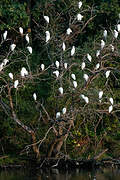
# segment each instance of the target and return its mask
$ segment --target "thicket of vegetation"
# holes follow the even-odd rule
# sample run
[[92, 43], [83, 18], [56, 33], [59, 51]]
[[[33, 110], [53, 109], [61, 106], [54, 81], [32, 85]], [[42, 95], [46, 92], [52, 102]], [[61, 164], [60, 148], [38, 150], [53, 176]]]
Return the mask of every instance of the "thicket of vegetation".
[[1, 34], [0, 53], [0, 157], [7, 155], [14, 156], [19, 155], [29, 156], [33, 155], [39, 159], [41, 156], [52, 157], [62, 157], [68, 155], [73, 158], [91, 158], [96, 157], [103, 152], [103, 157], [119, 157], [120, 149], [120, 95], [120, 23], [120, 5], [118, 0], [105, 0], [101, 1], [91, 0], [87, 1], [69, 0], [56, 1], [50, 0], [25, 1], [15, 0], [5, 0], [0, 2], [0, 30]]

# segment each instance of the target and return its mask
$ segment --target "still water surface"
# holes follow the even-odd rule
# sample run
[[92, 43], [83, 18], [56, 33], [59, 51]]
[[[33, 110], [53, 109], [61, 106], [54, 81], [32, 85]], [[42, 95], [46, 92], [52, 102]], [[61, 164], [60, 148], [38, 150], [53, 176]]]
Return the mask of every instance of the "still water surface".
[[18, 170], [8, 170], [0, 171], [0, 180], [120, 180], [120, 169], [104, 168], [105, 169], [94, 170], [88, 171], [76, 169], [71, 171], [60, 171], [56, 169], [46, 170], [45, 171], [39, 170], [35, 171], [31, 170], [26, 170], [22, 169]]

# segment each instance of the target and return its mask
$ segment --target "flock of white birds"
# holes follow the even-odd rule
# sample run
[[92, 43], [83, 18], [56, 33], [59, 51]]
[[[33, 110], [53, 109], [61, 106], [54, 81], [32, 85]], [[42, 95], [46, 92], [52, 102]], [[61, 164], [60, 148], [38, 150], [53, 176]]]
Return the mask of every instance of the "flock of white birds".
[[[100, 46], [100, 50], [98, 50], [96, 51], [96, 55], [97, 59], [99, 57], [101, 52], [104, 48], [106, 44], [106, 41], [108, 34], [107, 30], [104, 30], [103, 34], [103, 38], [101, 41]], [[60, 66], [60, 62], [56, 60], [55, 64], [56, 70], [52, 72], [56, 77], [57, 79], [60, 75], [60, 69], [59, 71]], [[17, 90], [19, 83], [19, 81], [17, 80], [13, 80], [15, 79], [13, 73], [10, 72], [8, 75], [10, 79], [14, 81], [13, 85]], [[120, 31], [120, 24], [117, 24], [116, 27], [117, 28], [113, 30], [113, 36], [116, 40], [117, 39]], [[25, 35], [25, 40], [26, 40], [28, 45], [27, 48], [27, 49], [31, 55], [32, 53], [32, 47], [28, 44], [30, 43], [30, 39], [28, 34]], [[21, 78], [27, 77], [29, 73], [25, 67], [22, 67], [21, 72], [20, 71]], [[78, 86], [78, 84], [76, 80], [77, 79], [75, 74], [73, 73], [72, 72], [71, 77], [73, 81], [73, 86], [75, 90]], [[113, 104], [114, 102], [112, 97], [110, 97], [109, 100], [110, 104], [108, 110], [109, 113], [111, 113], [113, 109]], [[2, 71], [4, 67], [9, 61], [8, 59], [4, 59], [2, 63], [0, 65], [0, 71]], [[46, 31], [45, 34], [46, 34], [45, 41], [47, 44], [50, 40], [51, 36], [49, 31]], [[89, 102], [89, 98], [83, 94], [82, 93], [80, 97], [85, 101], [86, 104], [90, 103]], [[104, 93], [101, 89], [98, 93], [98, 97], [100, 103], [101, 101]], [[75, 46], [72, 46], [70, 54], [72, 56], [74, 56], [76, 51]], [[92, 56], [88, 53], [87, 52], [86, 57], [90, 64], [92, 61]], [[79, 12], [76, 17], [76, 18], [78, 21], [82, 21], [83, 17]], [[83, 79], [84, 79], [86, 83], [89, 79], [89, 75], [85, 73], [83, 75]], [[72, 30], [69, 26], [66, 31], [66, 33], [69, 37], [72, 32]], [[110, 75], [111, 70], [107, 70], [105, 73], [106, 80], [107, 79], [108, 79]], [[10, 45], [10, 51], [14, 51], [16, 47], [16, 43], [15, 45], [14, 43]], [[63, 87], [59, 87], [58, 92], [62, 95], [64, 94], [64, 90]], [[6, 30], [3, 34], [3, 41], [6, 41], [7, 39], [7, 32]], [[81, 64], [81, 70], [84, 70], [86, 67], [86, 63], [83, 61]], [[45, 21], [49, 24], [50, 23], [50, 19], [48, 16], [44, 16]], [[66, 45], [64, 41], [62, 44], [62, 50], [65, 51], [66, 51]], [[22, 36], [24, 32], [22, 27], [19, 28], [19, 32]], [[68, 68], [68, 63], [65, 62], [63, 65], [66, 71]], [[95, 70], [98, 70], [100, 67], [100, 63], [97, 63], [95, 67]], [[62, 110], [62, 114], [66, 114], [67, 109], [64, 107]], [[61, 115], [60, 111], [56, 113], [56, 118], [59, 118]], [[78, 5], [79, 10], [82, 6], [82, 2], [81, 0], [78, 4]], [[45, 65], [43, 64], [41, 64], [41, 70], [44, 71], [45, 69]], [[35, 92], [33, 95], [33, 97], [35, 101], [37, 100], [37, 96]], [[113, 53], [114, 49], [114, 47], [111, 43], [110, 45], [111, 50]]]

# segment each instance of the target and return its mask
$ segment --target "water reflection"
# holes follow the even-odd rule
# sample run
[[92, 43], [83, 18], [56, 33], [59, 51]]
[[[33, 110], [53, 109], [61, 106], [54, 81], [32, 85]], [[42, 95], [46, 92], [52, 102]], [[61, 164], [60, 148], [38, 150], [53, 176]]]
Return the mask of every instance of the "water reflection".
[[59, 171], [58, 169], [53, 169], [47, 170], [49, 169], [44, 170], [44, 171], [40, 169], [36, 171], [30, 170], [18, 169], [20, 170], [8, 170], [0, 171], [0, 180], [120, 180], [120, 169], [116, 168], [117, 169], [110, 168], [106, 168], [95, 170], [88, 171], [76, 169], [75, 170], [71, 170], [65, 171], [63, 166], [63, 170]]

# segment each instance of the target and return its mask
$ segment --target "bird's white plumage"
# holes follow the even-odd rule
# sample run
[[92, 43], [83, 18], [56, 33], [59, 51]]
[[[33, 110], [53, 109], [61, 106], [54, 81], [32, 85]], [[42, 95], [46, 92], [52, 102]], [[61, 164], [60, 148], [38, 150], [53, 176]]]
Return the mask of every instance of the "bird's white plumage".
[[85, 80], [86, 81], [88, 81], [89, 77], [87, 74], [84, 74], [83, 77]]
[[115, 48], [111, 43], [110, 46], [113, 53], [115, 49]]
[[37, 96], [35, 92], [33, 95], [33, 99], [36, 101], [37, 100]]
[[52, 74], [55, 74], [58, 79], [59, 73], [59, 71], [57, 70], [52, 72], [54, 73]]
[[81, 67], [81, 68], [83, 71], [86, 65], [85, 62], [82, 62]]
[[76, 78], [75, 74], [72, 73], [71, 76], [73, 80], [76, 80]]
[[75, 53], [75, 46], [73, 46], [71, 50], [71, 55], [72, 57]]
[[65, 107], [62, 109], [62, 113], [65, 114], [66, 114], [67, 109]]
[[64, 63], [64, 68], [67, 69], [68, 65], [67, 63]]
[[66, 32], [68, 34], [66, 35], [70, 35], [72, 32], [71, 28], [68, 28]]
[[7, 38], [7, 36], [8, 32], [6, 30], [3, 34], [3, 40], [6, 40]]
[[44, 32], [46, 33], [46, 40], [44, 41], [48, 42], [50, 39], [50, 32], [48, 31]]
[[20, 34], [23, 34], [23, 28], [21, 27], [19, 27], [19, 30]]
[[16, 46], [16, 44], [11, 44], [10, 47], [11, 51], [15, 51], [14, 50]]
[[43, 16], [46, 22], [49, 23], [49, 17], [47, 16]]
[[13, 73], [9, 72], [11, 73], [8, 74], [11, 79], [13, 80]]
[[103, 95], [103, 91], [100, 91], [99, 94], [99, 99], [101, 99]]
[[63, 87], [61, 87], [57, 90], [59, 90], [60, 94], [63, 94]]
[[80, 13], [78, 14], [77, 15], [77, 20], [80, 21], [84, 18], [83, 17]]
[[107, 70], [105, 74], [106, 78], [108, 78], [110, 74], [110, 70], [108, 70], [108, 72]]
[[40, 66], [42, 71], [44, 71], [45, 67], [44, 63], [43, 65], [42, 63], [41, 66]]
[[105, 46], [105, 44], [104, 40], [101, 40], [101, 48], [102, 50]]
[[98, 70], [100, 67], [100, 63], [97, 63], [95, 67], [95, 70]]
[[18, 88], [17, 87], [19, 83], [18, 79], [17, 81], [16, 79], [14, 82], [14, 88]]
[[30, 40], [29, 37], [29, 36], [30, 35], [26, 34], [25, 38], [27, 42], [28, 44]]
[[74, 88], [77, 88], [77, 81], [73, 81], [73, 84]]
[[118, 37], [118, 31], [116, 30], [115, 29], [113, 34], [115, 39], [119, 38]]
[[78, 8], [80, 9], [82, 5], [82, 1], [79, 1], [78, 4]]
[[120, 32], [120, 24], [117, 24], [117, 31]]
[[57, 112], [56, 115], [56, 119], [60, 117], [61, 113], [60, 115], [60, 112]]
[[91, 63], [92, 59], [92, 56], [89, 54], [87, 54], [87, 58]]
[[4, 67], [9, 61], [8, 59], [4, 59], [3, 62]]
[[103, 35], [103, 36], [106, 40], [107, 36], [107, 30], [104, 30]]
[[82, 99], [84, 99], [84, 100], [88, 105], [89, 101], [89, 98], [86, 96], [82, 94], [81, 95]]
[[33, 47], [29, 46], [27, 48], [30, 54], [32, 54], [32, 48]]
[[28, 75], [28, 72], [25, 67], [22, 67], [21, 72], [20, 72], [22, 77], [24, 77]]
[[96, 52], [96, 56], [97, 58], [100, 54], [100, 50], [97, 50]]
[[59, 61], [56, 61], [55, 64], [58, 69], [60, 65]]
[[109, 100], [112, 105], [113, 105], [114, 101], [112, 97], [110, 97]]
[[62, 48], [64, 52], [66, 48], [66, 46], [64, 42], [63, 41]]
[[113, 109], [113, 106], [112, 105], [108, 107], [110, 108], [108, 109], [109, 113], [111, 113]]

